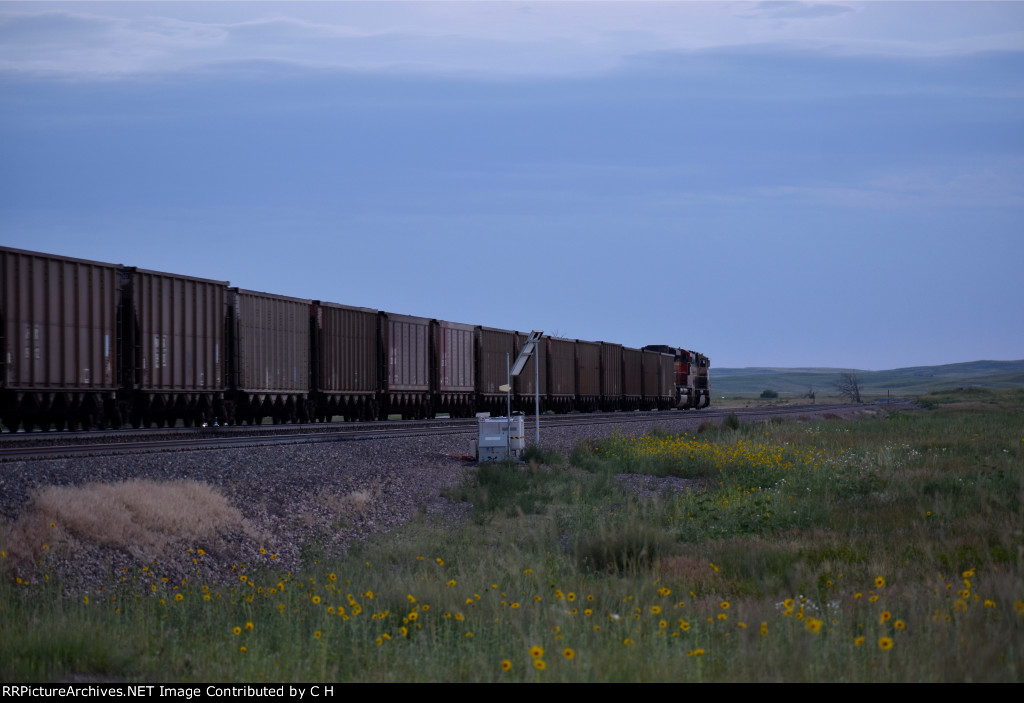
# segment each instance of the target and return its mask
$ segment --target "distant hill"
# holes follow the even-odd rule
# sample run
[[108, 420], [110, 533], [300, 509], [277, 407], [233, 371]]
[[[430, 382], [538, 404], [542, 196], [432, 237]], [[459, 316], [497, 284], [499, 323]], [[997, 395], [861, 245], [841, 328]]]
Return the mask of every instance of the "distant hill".
[[760, 394], [764, 389], [771, 389], [785, 395], [801, 395], [812, 386], [817, 396], [835, 395], [833, 384], [841, 373], [853, 371], [861, 378], [862, 392], [868, 395], [885, 395], [888, 391], [895, 395], [918, 395], [932, 391], [964, 387], [1005, 388], [1024, 387], [1024, 360], [1008, 361], [992, 361], [984, 360], [934, 366], [920, 366], [878, 371], [836, 368], [797, 367], [793, 368], [772, 367], [710, 368], [712, 396]]

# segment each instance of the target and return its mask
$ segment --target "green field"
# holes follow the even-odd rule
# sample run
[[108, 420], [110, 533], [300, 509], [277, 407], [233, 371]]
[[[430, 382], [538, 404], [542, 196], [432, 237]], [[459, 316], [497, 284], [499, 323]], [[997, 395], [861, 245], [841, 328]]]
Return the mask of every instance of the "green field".
[[[620, 436], [578, 446], [570, 457], [536, 452], [530, 465], [482, 466], [448, 497], [474, 505], [468, 524], [443, 530], [420, 521], [334, 558], [309, 545], [301, 574], [237, 568], [220, 582], [162, 582], [158, 567], [128, 574], [89, 596], [65, 596], [59, 584], [3, 581], [0, 592], [0, 679], [7, 681], [859, 681], [1020, 681], [1024, 672], [1024, 391], [975, 390], [970, 393], [937, 393], [922, 399], [927, 410], [863, 419], [710, 427], [696, 436]], [[640, 474], [663, 491], [626, 489], [622, 474]]]
[[[1009, 389], [1024, 387], [1024, 360], [1014, 361], [979, 361], [945, 365], [913, 367], [879, 371], [853, 370], [861, 378], [863, 395], [867, 398], [916, 396], [931, 392], [961, 388]], [[832, 368], [779, 368], [759, 367], [728, 369], [719, 369], [712, 367], [709, 372], [713, 404], [721, 405], [720, 400], [757, 398], [765, 389], [775, 390], [783, 400], [802, 397], [812, 387], [818, 399], [837, 397], [834, 385], [840, 374], [852, 370]]]

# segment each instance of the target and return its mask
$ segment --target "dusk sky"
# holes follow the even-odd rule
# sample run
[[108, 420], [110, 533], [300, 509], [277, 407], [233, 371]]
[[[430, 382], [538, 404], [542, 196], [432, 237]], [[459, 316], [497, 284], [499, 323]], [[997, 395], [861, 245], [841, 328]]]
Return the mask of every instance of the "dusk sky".
[[0, 2], [0, 244], [221, 280], [245, 288], [508, 329], [539, 329], [581, 339], [682, 346], [710, 355], [712, 366], [829, 366], [868, 369], [1024, 357], [1024, 2], [653, 2], [131, 2]]

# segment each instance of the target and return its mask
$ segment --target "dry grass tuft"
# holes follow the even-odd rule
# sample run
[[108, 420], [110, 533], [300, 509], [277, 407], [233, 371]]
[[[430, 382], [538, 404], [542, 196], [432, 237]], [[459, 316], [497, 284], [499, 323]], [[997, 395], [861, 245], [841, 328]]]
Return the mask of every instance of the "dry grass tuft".
[[235, 530], [248, 531], [240, 512], [229, 504], [226, 498], [208, 484], [184, 480], [168, 482], [134, 480], [115, 484], [88, 484], [76, 487], [52, 486], [43, 488], [33, 496], [29, 509], [7, 532], [6, 547], [14, 561], [35, 561], [46, 551], [56, 549], [70, 538], [122, 549], [140, 558], [153, 558], [173, 543], [205, 541], [220, 533]]
[[335, 518], [350, 522], [358, 522], [372, 514], [381, 500], [382, 486], [373, 484], [343, 495], [335, 493], [326, 493], [321, 496], [324, 503], [329, 509]]

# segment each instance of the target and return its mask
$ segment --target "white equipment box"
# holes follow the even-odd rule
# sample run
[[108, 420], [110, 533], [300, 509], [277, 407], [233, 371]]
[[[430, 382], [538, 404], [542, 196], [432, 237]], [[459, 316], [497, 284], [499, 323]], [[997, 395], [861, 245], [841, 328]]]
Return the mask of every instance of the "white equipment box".
[[517, 459], [525, 447], [524, 424], [524, 418], [521, 414], [512, 417], [478, 418], [477, 460], [481, 462], [494, 462], [501, 461], [507, 458]]

